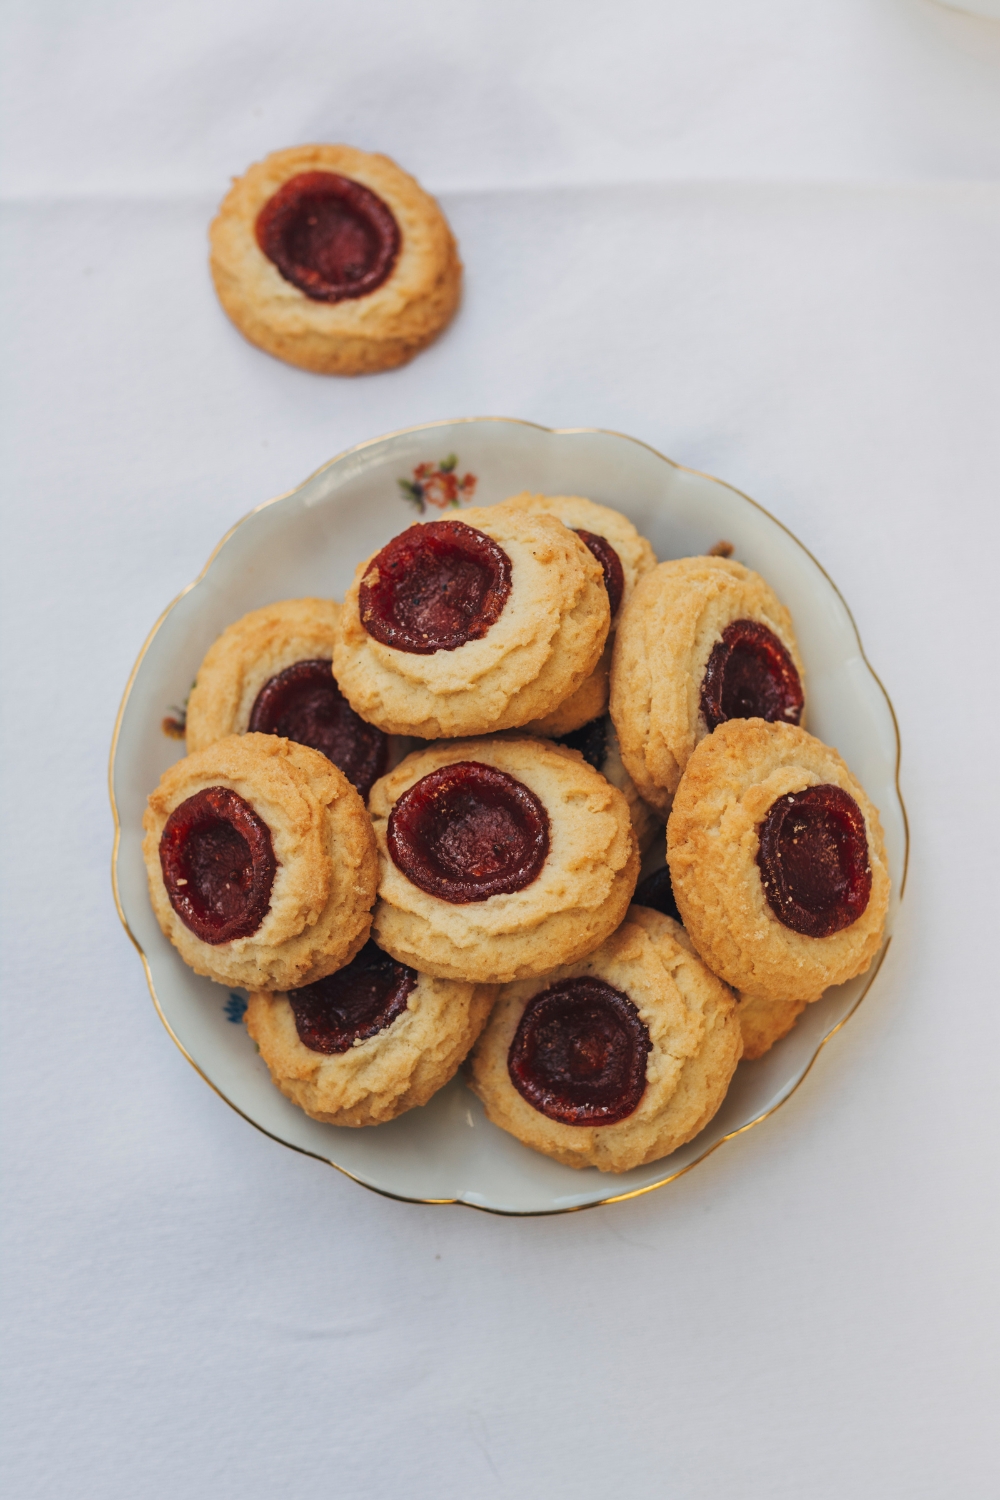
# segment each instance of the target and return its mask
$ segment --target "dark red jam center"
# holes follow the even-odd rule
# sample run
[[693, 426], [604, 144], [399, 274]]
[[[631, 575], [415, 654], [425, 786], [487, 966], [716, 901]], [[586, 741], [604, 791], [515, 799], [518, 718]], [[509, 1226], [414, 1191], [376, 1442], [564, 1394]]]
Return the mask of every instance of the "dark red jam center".
[[603, 716], [590, 721], [579, 729], [557, 738], [557, 743], [579, 751], [587, 762], [597, 770], [601, 770], [607, 754], [607, 721]]
[[272, 886], [277, 866], [269, 829], [250, 804], [233, 790], [219, 786], [202, 790], [180, 804], [169, 816], [160, 839], [159, 854], [164, 883], [171, 906], [184, 923], [201, 941], [216, 945], [252, 935], [259, 928], [269, 908]]
[[578, 529], [577, 534], [601, 564], [609, 599], [610, 613], [613, 620], [616, 615], [622, 600], [625, 582], [623, 569], [619, 555], [607, 539], [583, 529]]
[[648, 1030], [629, 997], [597, 978], [588, 976], [559, 982], [532, 998], [526, 1006], [508, 1053], [508, 1072], [514, 1086], [530, 1105], [549, 1118], [568, 1125], [609, 1125], [624, 1119], [636, 1109], [646, 1087], [646, 1065], [651, 1046]]
[[257, 244], [285, 278], [313, 300], [331, 302], [362, 297], [376, 290], [392, 272], [401, 244], [400, 230], [388, 206], [371, 189], [335, 173], [313, 171], [296, 175], [284, 183], [259, 213], [256, 223]]
[[340, 769], [366, 800], [373, 784], [385, 771], [388, 755], [388, 739], [382, 732], [359, 717], [344, 698], [332, 674], [331, 660], [311, 659], [297, 662], [270, 679], [260, 691], [252, 709], [249, 724], [250, 731], [277, 735], [308, 746], [322, 753]]
[[872, 881], [868, 846], [863, 814], [852, 796], [835, 785], [823, 784], [783, 796], [773, 804], [758, 829], [759, 843], [757, 862], [766, 899], [778, 921], [794, 931], [812, 937], [826, 937], [851, 925], [863, 914], [870, 898]]
[[501, 770], [478, 762], [460, 761], [428, 774], [402, 795], [393, 808], [388, 825], [388, 847], [394, 863], [410, 881], [429, 894], [454, 904], [466, 904], [521, 890], [538, 877], [547, 856], [549, 847], [549, 820], [543, 804], [527, 786]]
[[637, 887], [633, 899], [634, 904], [653, 909], [679, 922], [681, 921], [674, 894], [669, 869], [665, 866], [644, 878]]
[[804, 700], [801, 680], [790, 655], [782, 643], [766, 626], [752, 620], [737, 620], [726, 626], [720, 642], [711, 651], [701, 688], [701, 708], [710, 732], [729, 719], [758, 717], [773, 722], [800, 723]]
[[313, 984], [288, 994], [299, 1038], [306, 1047], [315, 1052], [329, 1054], [346, 1052], [358, 1040], [363, 1041], [385, 1030], [406, 1010], [408, 997], [416, 985], [418, 977], [415, 971], [395, 960], [370, 940], [348, 966]]
[[453, 650], [472, 640], [481, 639], [499, 618], [511, 590], [511, 559], [491, 537], [455, 519], [415, 525], [392, 540], [372, 561], [359, 589], [360, 618], [367, 632], [378, 642], [412, 654], [431, 654], [439, 650]]

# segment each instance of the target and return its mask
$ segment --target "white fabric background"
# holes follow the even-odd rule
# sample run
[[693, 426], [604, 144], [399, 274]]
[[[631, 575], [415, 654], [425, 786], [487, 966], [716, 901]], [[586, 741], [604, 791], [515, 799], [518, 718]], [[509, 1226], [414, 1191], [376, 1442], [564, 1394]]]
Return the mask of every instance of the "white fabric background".
[[[3, 386], [3, 1110], [6, 1493], [18, 1500], [327, 1497], [653, 1496], [787, 1500], [996, 1495], [998, 1094], [996, 550], [1000, 447], [1000, 28], [918, 0], [494, 0], [366, 0], [166, 0], [160, 4], [9, 0], [2, 22], [2, 271], [8, 351]], [[387, 1202], [255, 1133], [205, 1087], [164, 1034], [110, 900], [106, 754], [120, 693], [148, 627], [236, 518], [350, 444], [409, 423], [468, 413], [622, 429], [751, 493], [794, 529], [841, 586], [900, 717], [914, 858], [897, 938], [873, 992], [785, 1109], [658, 1194], [584, 1215], [525, 1221]], [[344, 140], [396, 156], [444, 200], [468, 263], [467, 300], [452, 330], [408, 369], [353, 383], [284, 368], [243, 343], [218, 310], [205, 267], [205, 228], [231, 176], [271, 148], [311, 139]]]

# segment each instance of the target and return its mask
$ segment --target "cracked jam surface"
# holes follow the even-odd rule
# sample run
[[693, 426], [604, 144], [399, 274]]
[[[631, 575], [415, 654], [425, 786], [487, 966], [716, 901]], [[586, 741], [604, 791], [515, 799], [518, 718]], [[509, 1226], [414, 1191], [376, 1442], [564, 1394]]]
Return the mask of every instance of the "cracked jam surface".
[[864, 913], [870, 899], [872, 880], [868, 845], [863, 815], [856, 801], [839, 786], [823, 784], [783, 796], [773, 804], [758, 829], [759, 846], [756, 858], [767, 903], [779, 921], [794, 932], [813, 937], [827, 937], [851, 925]]
[[267, 682], [257, 696], [250, 716], [249, 731], [273, 734], [305, 745], [322, 753], [346, 775], [363, 798], [367, 798], [373, 784], [385, 771], [388, 757], [388, 739], [383, 733], [356, 714], [341, 693], [332, 673], [332, 662], [328, 659], [311, 659], [294, 663]]
[[601, 565], [605, 584], [608, 593], [611, 618], [615, 619], [623, 597], [625, 582], [623, 569], [618, 552], [606, 538], [582, 529], [576, 529], [578, 535]]
[[321, 980], [288, 994], [299, 1039], [311, 1051], [326, 1054], [344, 1053], [357, 1041], [363, 1041], [387, 1029], [407, 1008], [407, 1001], [419, 977], [414, 970], [394, 959], [369, 940], [348, 966]]
[[710, 654], [701, 688], [701, 709], [710, 732], [729, 719], [759, 717], [771, 722], [778, 721], [797, 725], [801, 719], [804, 697], [800, 678], [790, 655], [779, 639], [766, 626], [752, 620], [738, 620], [728, 624]]
[[529, 788], [500, 769], [472, 761], [452, 763], [426, 775], [398, 799], [389, 818], [387, 837], [390, 855], [401, 872], [422, 891], [454, 904], [465, 904], [519, 891], [538, 877], [549, 850], [549, 820], [543, 804]]
[[164, 885], [171, 905], [181, 920], [201, 941], [215, 945], [250, 936], [259, 929], [269, 908], [272, 886], [277, 866], [269, 828], [248, 802], [233, 790], [219, 786], [202, 790], [184, 801], [169, 815], [160, 839], [159, 852]]
[[388, 543], [369, 565], [359, 589], [360, 619], [367, 633], [382, 644], [413, 654], [431, 654], [439, 650], [450, 651], [484, 636], [499, 617], [511, 592], [511, 562], [507, 554], [493, 539], [459, 521], [448, 520], [412, 526]]
[[610, 1125], [627, 1118], [637, 1108], [646, 1087], [646, 1062], [652, 1046], [648, 1031], [632, 1001], [625, 994], [593, 976], [585, 976], [556, 983], [528, 1001], [508, 1053], [508, 1070], [513, 1086], [531, 1106], [555, 1122], [577, 1126]]
[[388, 206], [370, 189], [338, 174], [324, 171], [303, 172], [287, 180], [265, 205], [257, 217], [255, 231], [258, 245], [284, 278], [312, 300], [332, 303], [366, 296], [382, 285], [393, 269], [402, 242], [398, 225]]

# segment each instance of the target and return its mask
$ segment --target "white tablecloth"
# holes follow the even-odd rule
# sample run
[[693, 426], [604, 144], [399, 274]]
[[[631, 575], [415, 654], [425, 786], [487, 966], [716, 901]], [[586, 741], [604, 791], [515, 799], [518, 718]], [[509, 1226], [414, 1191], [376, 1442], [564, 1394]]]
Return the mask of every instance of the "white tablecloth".
[[[3, 18], [3, 293], [8, 346], [3, 399], [3, 1110], [6, 1493], [21, 1500], [268, 1500], [272, 1497], [668, 1496], [691, 1500], [995, 1496], [1000, 1478], [995, 1439], [999, 1004], [991, 952], [997, 926], [997, 537], [1000, 405], [1000, 28], [918, 0], [679, 0], [324, 3], [320, 0], [10, 2]], [[147, 629], [235, 518], [352, 443], [410, 423], [468, 413], [624, 430], [751, 493], [798, 533], [840, 585], [899, 714], [914, 856], [898, 936], [872, 993], [784, 1110], [661, 1192], [618, 1206], [546, 1221], [388, 1202], [257, 1134], [209, 1091], [165, 1036], [110, 900], [106, 756], [119, 696]], [[219, 311], [205, 267], [205, 228], [231, 176], [271, 148], [313, 139], [344, 140], [397, 157], [443, 199], [468, 265], [466, 305], [447, 336], [405, 370], [351, 383], [285, 368], [244, 344]]]

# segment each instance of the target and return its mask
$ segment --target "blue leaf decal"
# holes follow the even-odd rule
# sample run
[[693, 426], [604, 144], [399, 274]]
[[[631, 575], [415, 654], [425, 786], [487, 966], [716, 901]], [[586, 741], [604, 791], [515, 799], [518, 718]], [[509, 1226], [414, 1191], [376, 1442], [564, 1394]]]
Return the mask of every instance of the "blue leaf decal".
[[247, 1008], [247, 1000], [234, 992], [230, 992], [228, 999], [224, 1006], [224, 1012], [230, 1023], [239, 1024], [242, 1020]]

